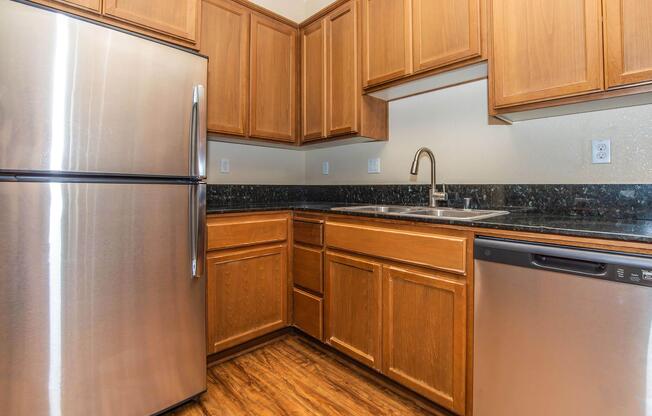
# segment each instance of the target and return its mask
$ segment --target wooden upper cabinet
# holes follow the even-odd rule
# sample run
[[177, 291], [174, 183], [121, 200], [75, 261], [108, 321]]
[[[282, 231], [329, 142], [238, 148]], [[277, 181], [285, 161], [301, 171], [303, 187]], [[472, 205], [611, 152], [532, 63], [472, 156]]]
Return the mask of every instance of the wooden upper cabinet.
[[362, 28], [363, 58], [362, 62], [363, 72], [363, 86], [369, 86], [400, 78], [411, 73], [411, 27], [410, 23], [411, 7], [411, 0], [362, 0]]
[[55, 2], [60, 4], [67, 5], [78, 8], [95, 13], [101, 13], [102, 9], [102, 0], [54, 0]]
[[326, 258], [325, 285], [325, 339], [330, 345], [353, 358], [369, 366], [381, 369], [381, 298], [382, 266], [378, 263], [368, 261], [351, 256], [327, 253]]
[[326, 18], [327, 40], [327, 107], [327, 130], [328, 136], [333, 136], [358, 132], [360, 101], [362, 93], [359, 78], [359, 65], [357, 25], [357, 2], [351, 1], [336, 10]]
[[326, 65], [325, 46], [326, 37], [323, 20], [319, 20], [304, 28], [301, 33], [302, 61], [302, 113], [303, 141], [309, 141], [326, 137], [325, 128], [326, 117], [325, 113], [326, 109], [326, 76], [325, 69]]
[[393, 379], [458, 414], [465, 414], [466, 386], [466, 356], [467, 306], [466, 283], [434, 274], [417, 272], [401, 268], [386, 266], [383, 271], [383, 308], [383, 373]]
[[209, 56], [208, 67], [207, 126], [209, 132], [230, 134], [244, 136], [247, 132], [248, 105], [249, 63], [249, 26], [250, 14], [249, 10], [231, 1], [223, 0], [204, 0], [202, 7], [201, 53]]
[[159, 0], [155, 1], [147, 0], [104, 0], [103, 13], [108, 16], [162, 33], [171, 36], [194, 43], [198, 41], [198, 30], [201, 0]]
[[652, 81], [652, 2], [648, 0], [603, 0], [605, 13], [605, 51], [607, 87], [615, 87]]
[[254, 13], [251, 18], [251, 50], [250, 113], [250, 136], [286, 142], [295, 142], [297, 129], [297, 63], [296, 59], [297, 45], [297, 30], [294, 28], [267, 17]]
[[491, 13], [491, 79], [493, 86], [493, 107], [496, 108], [547, 100], [603, 90], [601, 0], [492, 0]]
[[481, 37], [480, 0], [413, 0], [412, 21], [413, 21], [412, 38], [414, 71], [416, 72], [444, 66], [481, 55]]

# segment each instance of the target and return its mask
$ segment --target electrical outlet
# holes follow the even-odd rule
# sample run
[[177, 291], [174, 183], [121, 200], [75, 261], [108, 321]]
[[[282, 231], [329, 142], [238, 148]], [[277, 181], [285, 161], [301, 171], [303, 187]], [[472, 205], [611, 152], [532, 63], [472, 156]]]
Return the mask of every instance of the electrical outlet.
[[372, 159], [368, 159], [368, 173], [371, 174], [377, 174], [381, 173], [381, 162], [380, 158], [376, 158]]
[[231, 173], [230, 172], [230, 160], [228, 159], [223, 158], [220, 162], [220, 173], [225, 174]]
[[330, 171], [330, 165], [328, 161], [324, 161], [322, 164], [322, 174], [325, 175], [329, 175]]
[[604, 140], [592, 140], [592, 164], [611, 164], [611, 140], [608, 139]]

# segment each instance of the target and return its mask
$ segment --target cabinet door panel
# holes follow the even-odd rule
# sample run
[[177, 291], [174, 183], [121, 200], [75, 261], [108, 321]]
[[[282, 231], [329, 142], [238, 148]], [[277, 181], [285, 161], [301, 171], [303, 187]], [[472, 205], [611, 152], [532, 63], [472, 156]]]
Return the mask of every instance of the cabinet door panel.
[[302, 90], [303, 140], [308, 141], [325, 137], [324, 127], [326, 106], [325, 101], [326, 78], [325, 67], [325, 39], [324, 22], [320, 20], [302, 30]]
[[197, 28], [200, 9], [200, 0], [159, 0], [155, 1], [147, 0], [104, 0], [104, 14], [108, 16], [173, 36], [193, 42], [197, 42]]
[[296, 63], [296, 41], [297, 33], [295, 29], [274, 20], [254, 13], [251, 19], [251, 86], [250, 95], [250, 136], [287, 142], [294, 142], [296, 137], [296, 104], [297, 100], [296, 93], [297, 68]]
[[377, 84], [405, 76], [411, 72], [411, 41], [410, 8], [411, 0], [363, 0], [362, 16], [363, 56], [363, 82], [365, 87]]
[[652, 3], [648, 0], [604, 0], [605, 18], [605, 41], [607, 86], [612, 87], [652, 81]]
[[286, 326], [287, 322], [287, 245], [281, 245], [269, 248], [259, 248], [221, 253], [210, 254], [207, 261], [207, 305], [208, 353], [215, 353], [242, 343]]
[[325, 333], [326, 341], [332, 346], [366, 365], [380, 369], [381, 315], [381, 265], [354, 257], [328, 253], [326, 263], [325, 286], [325, 299], [326, 303], [325, 318]]
[[208, 130], [212, 132], [245, 136], [246, 132], [248, 112], [249, 50], [249, 22], [250, 14], [247, 9], [229, 1], [219, 0], [204, 0], [202, 11], [202, 18], [201, 53], [209, 56], [208, 68], [207, 121]]
[[480, 26], [480, 0], [413, 0], [413, 48], [414, 70], [417, 71], [435, 68], [481, 55]]
[[494, 107], [506, 106], [547, 100], [603, 90], [601, 19], [601, 0], [493, 0], [491, 13], [492, 19], [492, 74]]
[[326, 20], [328, 37], [327, 46], [328, 73], [327, 94], [328, 99], [327, 124], [328, 136], [355, 133], [358, 129], [358, 113], [361, 94], [358, 75], [358, 60], [356, 23], [357, 19], [357, 7], [355, 2], [350, 2], [329, 15]]
[[464, 414], [465, 408], [466, 341], [466, 283], [439, 277], [434, 274], [424, 274], [393, 267], [385, 267], [383, 283], [384, 304], [383, 371], [386, 375], [438, 403], [460, 414]]

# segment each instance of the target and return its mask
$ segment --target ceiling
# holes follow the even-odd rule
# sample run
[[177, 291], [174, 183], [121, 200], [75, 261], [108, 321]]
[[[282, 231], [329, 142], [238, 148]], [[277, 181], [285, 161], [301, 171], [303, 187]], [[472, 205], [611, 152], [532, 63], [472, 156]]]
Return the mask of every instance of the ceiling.
[[323, 8], [335, 2], [337, 0], [249, 0], [255, 3], [287, 18], [296, 22], [301, 22]]

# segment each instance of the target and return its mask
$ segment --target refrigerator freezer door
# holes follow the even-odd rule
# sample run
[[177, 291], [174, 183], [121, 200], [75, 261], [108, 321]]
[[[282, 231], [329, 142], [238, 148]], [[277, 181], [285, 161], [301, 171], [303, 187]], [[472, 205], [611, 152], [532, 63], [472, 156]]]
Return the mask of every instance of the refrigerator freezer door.
[[191, 271], [190, 207], [195, 185], [0, 182], [0, 329], [0, 415], [148, 415], [174, 405], [205, 390], [205, 276], [193, 277]]
[[207, 60], [202, 57], [138, 37], [54, 12], [8, 0], [0, 0], [0, 85], [0, 171], [59, 172], [188, 177], [204, 177], [206, 172], [197, 171], [204, 166], [205, 154], [192, 155], [190, 151], [205, 152], [204, 113], [204, 94], [197, 94], [197, 87], [205, 85], [207, 74]]

